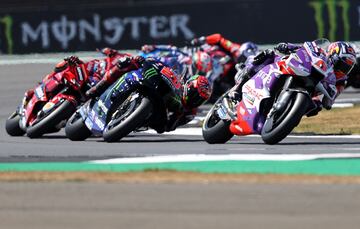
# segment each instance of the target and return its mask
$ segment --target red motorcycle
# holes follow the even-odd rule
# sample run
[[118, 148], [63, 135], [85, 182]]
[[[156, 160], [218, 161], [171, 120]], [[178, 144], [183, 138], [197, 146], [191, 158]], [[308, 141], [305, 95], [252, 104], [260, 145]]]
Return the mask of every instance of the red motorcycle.
[[86, 100], [85, 94], [86, 90], [90, 88], [91, 84], [88, 74], [86, 72], [84, 63], [75, 66], [66, 64], [62, 70], [57, 72], [55, 71], [44, 78], [41, 83], [32, 90], [29, 90], [26, 94], [17, 110], [6, 120], [6, 130], [9, 135], [14, 136], [21, 136], [26, 133], [28, 137], [33, 138], [41, 137], [44, 133], [50, 133], [59, 131], [65, 124], [67, 120], [75, 111], [78, 105]]

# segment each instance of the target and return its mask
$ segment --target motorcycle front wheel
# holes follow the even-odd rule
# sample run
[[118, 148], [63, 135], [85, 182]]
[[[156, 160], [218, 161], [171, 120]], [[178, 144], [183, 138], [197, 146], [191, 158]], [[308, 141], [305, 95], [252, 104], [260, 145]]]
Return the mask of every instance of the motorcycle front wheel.
[[32, 125], [28, 127], [27, 128], [26, 132], [28, 137], [31, 138], [38, 138], [42, 136], [42, 135], [46, 133], [52, 132], [54, 131], [56, 127], [61, 121], [66, 120], [74, 113], [76, 108], [75, 108], [74, 104], [69, 101], [66, 100], [51, 112], [46, 115]]
[[85, 124], [85, 123], [81, 116], [78, 112], [75, 112], [70, 118], [67, 122], [65, 127], [65, 131], [66, 137], [73, 141], [83, 141], [89, 137], [90, 137], [92, 133], [91, 132], [87, 127]]
[[231, 133], [229, 128], [231, 123], [230, 121], [226, 121], [219, 118], [216, 112], [217, 105], [221, 103], [224, 96], [221, 96], [215, 103], [210, 110], [204, 120], [202, 128], [202, 134], [205, 141], [210, 144], [221, 144], [225, 143], [231, 139], [234, 135], [235, 134]]
[[14, 112], [13, 114], [9, 116], [10, 117], [6, 120], [6, 124], [5, 126], [7, 133], [11, 136], [23, 136], [25, 133], [26, 132], [22, 129], [21, 128], [19, 123], [21, 118], [17, 112]]
[[291, 100], [287, 105], [286, 109], [280, 113], [279, 112], [275, 112], [269, 115], [266, 120], [262, 129], [261, 135], [262, 139], [265, 143], [270, 145], [278, 143], [291, 133], [291, 132], [300, 122], [302, 117], [305, 113], [307, 109], [308, 96], [302, 93], [297, 93]]
[[113, 142], [117, 141], [126, 136], [137, 128], [144, 124], [153, 111], [153, 106], [151, 102], [148, 98], [144, 97], [139, 97], [133, 100], [130, 99], [134, 96], [133, 92], [119, 107], [112, 115], [112, 118], [105, 129], [103, 133], [103, 137], [106, 142]]

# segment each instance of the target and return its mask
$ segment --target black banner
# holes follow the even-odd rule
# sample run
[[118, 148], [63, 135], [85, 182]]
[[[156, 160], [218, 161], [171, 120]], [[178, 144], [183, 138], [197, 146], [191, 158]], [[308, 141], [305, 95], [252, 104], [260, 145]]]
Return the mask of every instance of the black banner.
[[281, 41], [298, 42], [324, 37], [334, 40], [360, 40], [360, 2], [355, 0], [305, 0], [299, 1], [277, 0], [255, 0], [251, 1], [231, 1], [200, 3], [172, 4], [114, 7], [85, 10], [79, 9], [40, 11], [29, 12], [25, 11], [10, 13], [0, 13], [0, 53], [30, 53], [82, 51], [108, 46], [119, 49], [129, 49], [138, 48], [143, 44], [158, 44], [162, 43], [180, 45], [184, 45], [184, 41], [198, 36], [219, 33], [236, 42], [253, 41], [257, 43], [276, 43]]

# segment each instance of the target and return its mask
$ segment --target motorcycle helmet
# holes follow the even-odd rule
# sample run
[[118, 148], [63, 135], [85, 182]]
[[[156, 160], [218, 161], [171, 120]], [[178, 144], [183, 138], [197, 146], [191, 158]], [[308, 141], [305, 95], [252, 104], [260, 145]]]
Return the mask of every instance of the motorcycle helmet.
[[193, 74], [199, 74], [206, 75], [212, 68], [212, 60], [209, 54], [203, 51], [196, 51], [192, 56], [192, 66]]
[[188, 107], [191, 108], [195, 108], [199, 106], [211, 97], [211, 87], [208, 80], [205, 76], [199, 75], [195, 75], [186, 81], [186, 82], [184, 86], [183, 99], [184, 104]]
[[258, 51], [259, 50], [257, 45], [255, 43], [251, 42], [246, 42], [242, 44], [239, 50], [239, 54], [237, 60], [238, 63], [244, 63], [250, 55], [251, 56], [256, 55]]
[[327, 50], [327, 55], [334, 67], [334, 72], [337, 78], [340, 78], [346, 75], [351, 71], [354, 66], [356, 62], [356, 55], [355, 50], [349, 43], [341, 41], [337, 41], [330, 44]]

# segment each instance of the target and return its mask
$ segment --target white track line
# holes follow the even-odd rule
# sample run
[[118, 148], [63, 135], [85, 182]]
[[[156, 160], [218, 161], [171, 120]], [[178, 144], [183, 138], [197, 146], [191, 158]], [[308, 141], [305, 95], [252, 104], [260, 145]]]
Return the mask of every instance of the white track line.
[[336, 108], [349, 108], [354, 107], [354, 104], [352, 103], [336, 103], [331, 107]]
[[89, 163], [102, 164], [126, 164], [149, 163], [158, 163], [181, 162], [192, 162], [215, 161], [295, 161], [310, 160], [321, 159], [360, 158], [360, 153], [341, 153], [337, 154], [237, 154], [217, 155], [195, 154], [176, 155], [154, 156], [141, 157], [127, 158], [119, 158], [100, 160], [89, 161]]

